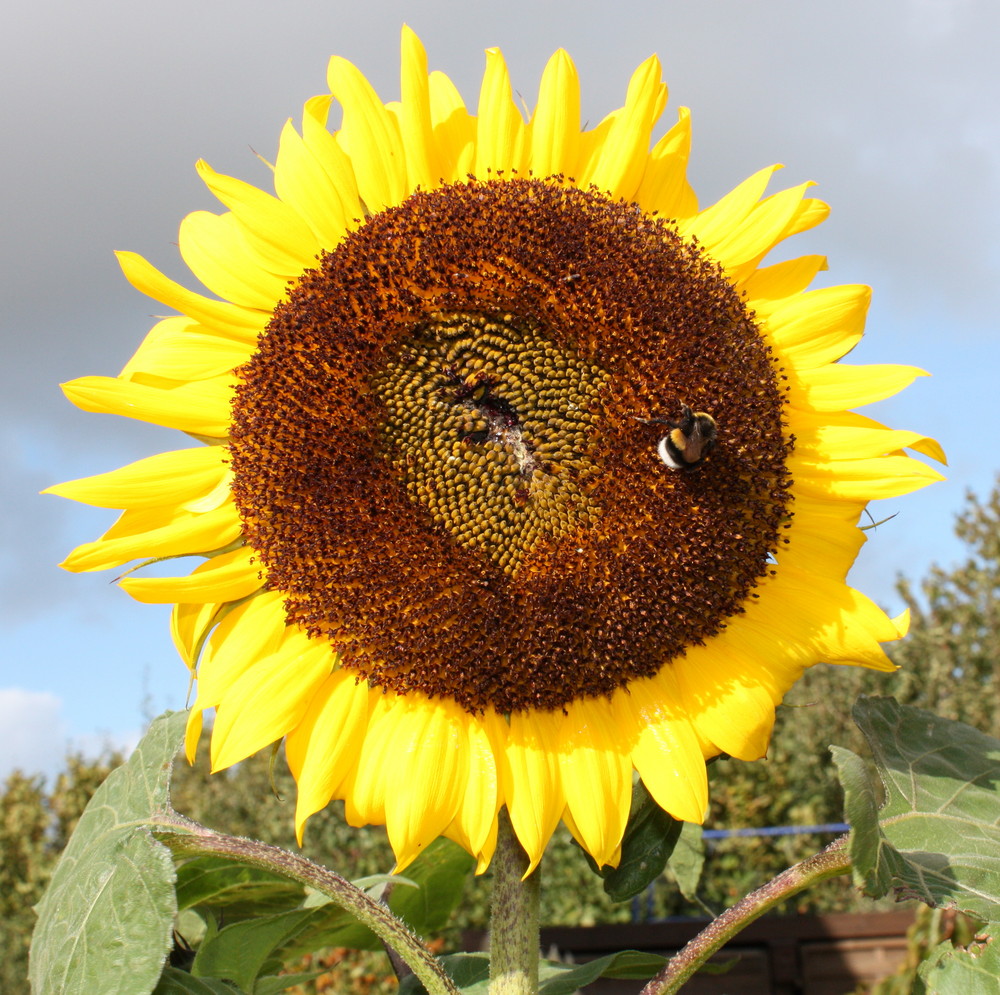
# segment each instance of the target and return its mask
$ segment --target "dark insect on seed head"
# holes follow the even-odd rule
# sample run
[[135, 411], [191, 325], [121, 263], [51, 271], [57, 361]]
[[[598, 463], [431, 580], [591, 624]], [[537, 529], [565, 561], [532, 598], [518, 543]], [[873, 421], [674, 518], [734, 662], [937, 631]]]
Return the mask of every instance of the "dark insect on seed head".
[[660, 458], [668, 468], [676, 470], [690, 470], [698, 466], [716, 445], [718, 431], [717, 423], [713, 416], [705, 412], [694, 412], [688, 405], [682, 404], [680, 420], [656, 418], [635, 418], [645, 424], [663, 424], [669, 427], [669, 432], [660, 439], [657, 449]]

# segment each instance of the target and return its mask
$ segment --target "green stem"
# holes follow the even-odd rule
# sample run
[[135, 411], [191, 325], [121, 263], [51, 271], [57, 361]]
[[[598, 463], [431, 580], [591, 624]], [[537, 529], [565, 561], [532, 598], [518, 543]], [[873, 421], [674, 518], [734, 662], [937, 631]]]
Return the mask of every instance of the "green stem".
[[823, 880], [846, 873], [851, 867], [846, 835], [837, 839], [822, 851], [788, 869], [746, 897], [714, 920], [669, 961], [662, 971], [642, 990], [641, 995], [673, 995], [704, 964], [706, 960], [741, 930], [783, 900]]
[[491, 910], [490, 945], [490, 976], [489, 995], [536, 995], [538, 988], [539, 944], [539, 925], [538, 918], [540, 873], [537, 869], [525, 880], [524, 874], [528, 866], [528, 859], [514, 832], [505, 807], [500, 813], [497, 848], [493, 860], [494, 875]]
[[457, 988], [419, 938], [414, 934], [384, 906], [374, 900], [346, 879], [305, 858], [278, 847], [252, 840], [218, 833], [175, 813], [157, 816], [157, 827], [170, 827], [176, 832], [157, 830], [156, 837], [176, 854], [191, 855], [221, 855], [243, 863], [261, 868], [311, 887], [325, 895], [377, 935], [387, 947], [396, 953], [421, 981], [429, 995], [460, 995]]

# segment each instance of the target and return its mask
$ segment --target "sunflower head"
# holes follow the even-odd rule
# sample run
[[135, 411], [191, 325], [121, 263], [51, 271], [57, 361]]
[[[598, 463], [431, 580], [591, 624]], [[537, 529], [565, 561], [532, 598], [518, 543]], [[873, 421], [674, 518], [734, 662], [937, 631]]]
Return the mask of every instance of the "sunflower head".
[[[173, 636], [198, 685], [188, 738], [193, 753], [204, 710], [215, 708], [212, 761], [220, 769], [283, 737], [299, 790], [296, 825], [337, 797], [353, 823], [385, 823], [402, 867], [443, 832], [488, 864], [503, 805], [534, 867], [560, 818], [599, 863], [616, 862], [635, 772], [671, 815], [700, 822], [707, 803], [704, 759], [722, 752], [750, 760], [764, 753], [776, 705], [804, 668], [821, 660], [892, 669], [879, 645], [905, 629], [843, 581], [864, 537], [856, 524], [868, 500], [908, 492], [939, 476], [903, 448], [942, 458], [936, 443], [847, 411], [900, 389], [921, 372], [908, 367], [853, 367], [837, 362], [860, 339], [869, 292], [861, 286], [805, 290], [824, 262], [812, 256], [764, 267], [761, 260], [780, 241], [823, 220], [826, 207], [795, 188], [764, 196], [773, 168], [758, 172], [715, 205], [700, 211], [686, 178], [689, 114], [650, 146], [666, 97], [655, 57], [635, 71], [623, 106], [590, 131], [580, 131], [578, 82], [568, 55], [552, 56], [530, 121], [518, 112], [501, 55], [490, 50], [477, 114], [470, 113], [446, 77], [428, 73], [420, 42], [404, 29], [401, 102], [385, 105], [353, 65], [331, 61], [331, 95], [307, 102], [301, 132], [286, 126], [274, 169], [275, 195], [198, 167], [227, 212], [191, 214], [181, 226], [181, 255], [216, 298], [185, 291], [130, 254], [121, 260], [132, 283], [180, 312], [159, 322], [118, 378], [87, 378], [65, 386], [74, 403], [183, 429], [205, 443], [51, 490], [125, 511], [115, 527], [70, 555], [68, 569], [110, 568], [140, 557], [205, 556], [191, 576], [123, 580], [139, 600], [174, 602]], [[344, 110], [339, 130], [325, 126], [331, 96]]]

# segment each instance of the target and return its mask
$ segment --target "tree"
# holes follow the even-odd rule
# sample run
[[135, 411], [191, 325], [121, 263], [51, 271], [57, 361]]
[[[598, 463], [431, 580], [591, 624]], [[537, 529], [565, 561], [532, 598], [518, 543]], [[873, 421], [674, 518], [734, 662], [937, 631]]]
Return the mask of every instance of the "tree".
[[959, 719], [995, 737], [1000, 735], [1000, 702], [995, 685], [1000, 654], [1000, 476], [985, 503], [969, 492], [965, 511], [956, 519], [955, 534], [967, 545], [969, 554], [964, 564], [949, 572], [935, 564], [920, 585], [921, 597], [916, 595], [909, 581], [901, 579], [898, 586], [911, 611], [911, 633], [893, 653], [893, 660], [901, 666], [898, 689], [893, 691], [898, 700], [937, 712], [945, 717]]

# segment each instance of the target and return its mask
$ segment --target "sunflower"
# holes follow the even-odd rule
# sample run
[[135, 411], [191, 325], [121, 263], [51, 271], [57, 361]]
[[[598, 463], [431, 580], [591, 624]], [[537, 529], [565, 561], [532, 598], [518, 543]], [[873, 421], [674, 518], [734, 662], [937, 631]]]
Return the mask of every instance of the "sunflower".
[[[401, 101], [384, 104], [357, 68], [337, 56], [329, 62], [329, 94], [307, 101], [300, 128], [286, 124], [273, 168], [275, 195], [197, 164], [225, 213], [194, 212], [180, 224], [180, 255], [211, 296], [183, 288], [133, 253], [118, 256], [131, 284], [179, 313], [159, 320], [118, 377], [85, 377], [63, 386], [73, 404], [181, 429], [199, 444], [50, 489], [63, 497], [124, 511], [105, 536], [77, 548], [63, 565], [74, 572], [197, 555], [205, 560], [183, 577], [124, 576], [120, 585], [139, 602], [173, 603], [172, 636], [197, 685], [186, 747], [193, 757], [205, 710], [214, 709], [211, 764], [221, 770], [282, 739], [298, 787], [296, 830], [333, 799], [343, 799], [351, 824], [385, 824], [401, 869], [443, 833], [489, 864], [503, 806], [534, 868], [560, 819], [599, 864], [616, 864], [635, 776], [671, 816], [700, 823], [707, 807], [706, 759], [723, 753], [749, 761], [764, 755], [778, 702], [806, 668], [820, 661], [893, 670], [881, 646], [906, 630], [844, 580], [865, 538], [857, 522], [869, 500], [901, 495], [941, 477], [903, 448], [944, 459], [934, 440], [885, 426], [847, 410], [892, 395], [923, 373], [909, 366], [838, 363], [861, 338], [870, 291], [864, 285], [806, 289], [826, 262], [817, 255], [761, 266], [778, 242], [821, 223], [828, 209], [799, 186], [765, 195], [776, 165], [757, 172], [714, 205], [701, 210], [686, 177], [691, 132], [688, 110], [654, 143], [667, 95], [655, 56], [635, 70], [622, 106], [591, 130], [581, 130], [577, 72], [562, 50], [547, 63], [531, 120], [521, 117], [500, 51], [489, 50], [476, 114], [403, 28]], [[339, 129], [326, 125], [332, 100], [343, 112]]]

